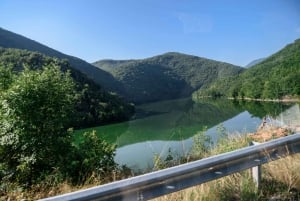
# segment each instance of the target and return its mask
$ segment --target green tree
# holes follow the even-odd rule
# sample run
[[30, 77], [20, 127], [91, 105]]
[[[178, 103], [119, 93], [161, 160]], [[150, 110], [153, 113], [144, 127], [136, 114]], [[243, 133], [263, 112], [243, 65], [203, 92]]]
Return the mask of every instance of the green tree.
[[13, 78], [13, 75], [12, 66], [9, 66], [5, 67], [4, 65], [0, 65], [0, 92], [7, 89], [12, 82]]
[[43, 174], [47, 174], [55, 168], [58, 168], [64, 162], [65, 158], [71, 147], [71, 135], [67, 131], [74, 109], [74, 104], [76, 99], [74, 87], [74, 83], [69, 73], [63, 73], [59, 68], [53, 64], [49, 64], [41, 70], [30, 70], [27, 68], [17, 76], [8, 89], [2, 92], [0, 99], [0, 160], [1, 176], [7, 179], [23, 183], [29, 182], [28, 185]]

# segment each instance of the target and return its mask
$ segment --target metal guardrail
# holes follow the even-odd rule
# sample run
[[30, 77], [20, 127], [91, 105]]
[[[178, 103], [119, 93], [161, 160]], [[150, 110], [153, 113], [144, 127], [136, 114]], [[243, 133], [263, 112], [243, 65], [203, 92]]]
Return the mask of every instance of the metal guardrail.
[[196, 161], [162, 170], [115, 182], [91, 188], [49, 198], [43, 199], [43, 201], [54, 201], [69, 200], [78, 201], [95, 200], [99, 201], [103, 200], [114, 201], [131, 201], [136, 200], [138, 201], [151, 199], [157, 197], [210, 181], [234, 173], [247, 169], [296, 153], [300, 153], [300, 133], [274, 140], [257, 145], [244, 148]]

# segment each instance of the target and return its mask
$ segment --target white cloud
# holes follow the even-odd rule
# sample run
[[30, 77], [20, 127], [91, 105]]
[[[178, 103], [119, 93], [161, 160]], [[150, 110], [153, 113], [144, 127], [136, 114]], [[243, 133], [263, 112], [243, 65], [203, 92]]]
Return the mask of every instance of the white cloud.
[[211, 32], [213, 28], [213, 23], [212, 19], [208, 16], [206, 15], [192, 14], [184, 13], [180, 13], [178, 16], [179, 21], [182, 23], [183, 27], [184, 33], [204, 33]]
[[296, 32], [299, 33], [300, 33], [300, 26], [296, 28]]

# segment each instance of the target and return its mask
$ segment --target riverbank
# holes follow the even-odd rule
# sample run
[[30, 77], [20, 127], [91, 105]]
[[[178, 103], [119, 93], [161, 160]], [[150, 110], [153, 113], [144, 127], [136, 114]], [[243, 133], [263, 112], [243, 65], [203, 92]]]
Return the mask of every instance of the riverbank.
[[263, 99], [259, 98], [259, 99], [244, 97], [245, 98], [238, 98], [228, 97], [228, 99], [233, 100], [241, 100], [252, 101], [269, 102], [275, 102], [292, 103], [299, 103], [300, 101], [300, 97], [284, 97], [280, 99]]

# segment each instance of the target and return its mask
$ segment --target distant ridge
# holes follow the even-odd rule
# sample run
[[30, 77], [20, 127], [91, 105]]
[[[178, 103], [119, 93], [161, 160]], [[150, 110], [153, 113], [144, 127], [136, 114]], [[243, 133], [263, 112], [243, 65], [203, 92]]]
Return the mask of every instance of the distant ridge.
[[52, 57], [56, 57], [60, 59], [67, 59], [72, 67], [87, 75], [91, 79], [106, 90], [116, 92], [129, 101], [137, 103], [143, 103], [171, 99], [181, 98], [190, 96], [195, 90], [200, 89], [209, 85], [217, 79], [235, 76], [242, 72], [244, 68], [230, 64], [190, 55], [180, 53], [172, 52], [167, 53], [149, 58], [136, 60], [104, 60], [96, 62], [92, 65], [78, 58], [64, 54], [60, 52], [18, 34], [0, 28], [0, 47], [22, 49], [39, 52]]
[[124, 89], [123, 94], [131, 100], [138, 103], [157, 101], [167, 99], [172, 99], [186, 97], [190, 96], [194, 91], [207, 85], [208, 85], [216, 79], [236, 75], [240, 73], [244, 70], [243, 68], [226, 63], [190, 55], [174, 52], [169, 52], [164, 54], [144, 59], [134, 60], [101, 60], [93, 63], [95, 66], [112, 74], [115, 79], [123, 85]]
[[267, 58], [259, 58], [261, 59], [257, 59], [252, 61], [248, 64], [244, 67], [247, 68], [248, 68], [260, 63], [266, 59]]
[[120, 91], [121, 86], [117, 83], [115, 79], [108, 73], [102, 70], [97, 68], [81, 59], [68, 55], [62, 53], [35, 41], [18, 34], [9, 31], [2, 28], [0, 28], [0, 46], [6, 48], [13, 48], [39, 52], [52, 57], [56, 57], [60, 59], [67, 59], [72, 66], [85, 74], [90, 78], [103, 87], [108, 90], [116, 91]]

